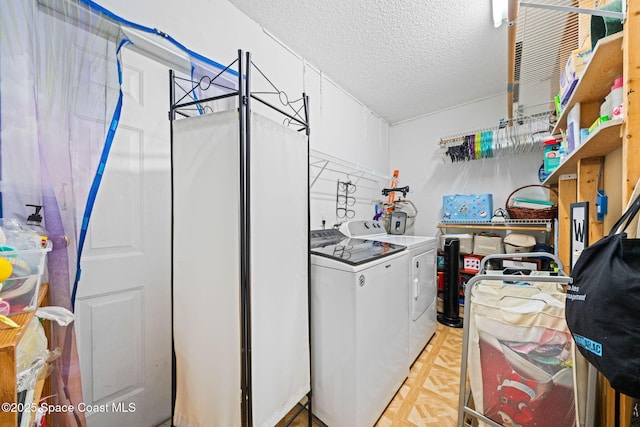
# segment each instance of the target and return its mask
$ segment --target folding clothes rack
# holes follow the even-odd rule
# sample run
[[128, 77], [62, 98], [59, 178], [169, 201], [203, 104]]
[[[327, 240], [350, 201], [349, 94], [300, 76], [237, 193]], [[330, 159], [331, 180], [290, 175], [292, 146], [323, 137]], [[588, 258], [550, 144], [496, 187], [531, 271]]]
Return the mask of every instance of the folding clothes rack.
[[[564, 302], [547, 296], [547, 290], [539, 292], [535, 285], [554, 284], [561, 285], [571, 283], [572, 279], [564, 274], [562, 262], [553, 255], [546, 253], [518, 253], [518, 258], [550, 258], [559, 268], [557, 277], [543, 271], [541, 275], [505, 274], [487, 271], [487, 263], [491, 260], [512, 259], [514, 255], [491, 255], [482, 259], [480, 272], [466, 283], [463, 338], [458, 415], [458, 427], [465, 427], [465, 416], [470, 416], [494, 427], [503, 427], [495, 418], [499, 417], [508, 425], [529, 425], [521, 420], [536, 416], [534, 407], [547, 397], [553, 402], [557, 401], [556, 396], [561, 396], [575, 404], [574, 393], [555, 394], [563, 385], [555, 387], [559, 377], [566, 379], [569, 374], [573, 375], [573, 386], [586, 390], [586, 402], [579, 401], [575, 416], [580, 419], [580, 426], [593, 427], [593, 402], [595, 398], [595, 370], [589, 369], [587, 383], [583, 385], [579, 380], [575, 380], [576, 351], [572, 351], [573, 357], [564, 364], [560, 363], [560, 346], [553, 349], [554, 360], [548, 347], [544, 350], [531, 350], [535, 345], [522, 340], [523, 336], [515, 332], [512, 343], [504, 337], [496, 338], [499, 334], [507, 335], [518, 328], [509, 329], [512, 325], [528, 331], [532, 328], [544, 329], [532, 320], [549, 304], [554, 306], [553, 315], [554, 322], [565, 326], [566, 332], [558, 334], [565, 339], [569, 331], [564, 322]], [[486, 305], [488, 301], [501, 301], [506, 298], [516, 298], [523, 304], [533, 302], [532, 316], [523, 320], [521, 325], [504, 324], [505, 319], [522, 319], [526, 312], [519, 307], [496, 305], [495, 316], [487, 316], [487, 325], [493, 326], [490, 331], [496, 331], [495, 336], [480, 338], [483, 332], [472, 319], [472, 312], [480, 318], [474, 306], [474, 296], [475, 304]], [[477, 382], [481, 374], [481, 388], [472, 394], [472, 377]], [[470, 338], [473, 333], [474, 358], [470, 363]], [[566, 359], [569, 341], [565, 341], [563, 352]], [[482, 400], [482, 408], [475, 409], [476, 400]], [[484, 366], [481, 362], [481, 357], [492, 361]], [[493, 418], [489, 418], [483, 409], [490, 411]], [[541, 374], [545, 376], [545, 382], [539, 380]], [[550, 372], [555, 373], [552, 381], [547, 378], [552, 376]], [[559, 417], [556, 425], [562, 425]], [[566, 416], [566, 407], [563, 412], [561, 416]], [[469, 374], [470, 365], [474, 372]], [[470, 405], [472, 396], [474, 404]]]
[[[309, 199], [308, 195], [309, 181], [309, 118], [308, 98], [304, 93], [300, 99], [289, 101], [286, 93], [276, 87], [251, 60], [251, 54], [247, 51], [245, 56], [239, 49], [237, 59], [225, 68], [200, 78], [190, 78], [178, 77], [172, 69], [170, 73], [170, 107], [169, 116], [171, 128], [172, 163], [172, 191], [175, 192], [174, 188], [176, 180], [174, 169], [176, 128], [183, 120], [195, 120], [188, 128], [199, 126], [198, 122], [206, 121], [208, 115], [214, 117], [214, 113], [224, 116], [229, 135], [238, 134], [240, 138], [231, 150], [239, 161], [239, 165], [233, 165], [234, 170], [239, 170], [239, 178], [235, 175], [215, 182], [195, 182], [198, 186], [207, 185], [207, 191], [194, 199], [193, 214], [193, 220], [196, 224], [200, 220], [202, 230], [239, 226], [238, 242], [209, 241], [210, 252], [209, 256], [211, 260], [226, 250], [234, 254], [232, 260], [239, 259], [239, 283], [231, 282], [210, 282], [214, 285], [234, 289], [224, 295], [233, 295], [239, 291], [239, 339], [233, 338], [230, 342], [220, 342], [215, 345], [233, 347], [236, 342], [240, 344], [239, 354], [241, 358], [238, 391], [233, 385], [224, 396], [225, 401], [239, 402], [240, 421], [243, 427], [254, 425], [254, 401], [256, 385], [255, 376], [255, 366], [251, 361], [258, 358], [260, 371], [265, 371], [265, 360], [252, 352], [253, 337], [252, 320], [254, 299], [258, 298], [251, 284], [256, 280], [254, 268], [257, 262], [251, 254], [265, 248], [265, 235], [275, 236], [283, 233], [283, 230], [259, 230], [251, 228], [254, 221], [259, 221], [266, 214], [265, 203], [260, 202], [260, 206], [255, 206], [256, 202], [270, 196], [275, 200], [288, 194], [292, 187], [305, 193], [294, 196], [302, 203], [306, 203], [307, 214], [306, 221], [306, 252], [290, 248], [285, 249], [295, 250], [306, 257], [306, 284], [304, 279], [298, 282], [299, 286], [306, 287], [306, 307], [299, 307], [298, 313], [306, 313], [307, 321], [309, 317], [310, 302], [308, 296], [310, 292], [309, 224]], [[251, 188], [260, 188], [264, 191], [264, 183], [256, 182], [256, 178], [251, 176], [253, 168], [270, 168], [277, 177], [281, 170], [287, 168], [289, 158], [275, 160], [285, 162], [277, 165], [272, 156], [265, 160], [263, 155], [261, 161], [264, 165], [274, 164], [269, 166], [258, 166], [258, 160], [252, 162], [252, 151], [266, 150], [263, 146], [268, 144], [251, 144], [252, 138], [258, 141], [259, 127], [266, 127], [265, 123], [273, 123], [275, 128], [283, 128], [285, 132], [294, 133], [285, 128], [293, 129], [305, 137], [307, 147], [298, 149], [306, 153], [306, 163], [295, 162], [297, 169], [301, 163], [306, 172], [295, 186], [283, 181], [278, 188], [265, 189], [271, 194], [260, 194]], [[218, 200], [218, 206], [223, 213], [228, 205], [228, 216], [232, 216], [237, 206], [234, 198], [238, 198], [232, 183], [239, 179], [239, 218], [228, 218], [227, 223], [211, 223], [211, 212], [198, 212], [199, 200]], [[176, 274], [175, 267], [172, 271], [172, 309], [173, 361], [172, 416], [176, 406], [176, 348], [175, 343], [176, 331], [173, 326], [177, 320], [174, 314], [174, 299], [189, 283], [185, 283], [184, 276], [181, 271], [183, 281], [174, 287], [174, 278]], [[306, 396], [295, 405], [297, 409], [287, 424], [291, 423], [299, 414], [306, 410], [308, 414], [308, 425], [312, 426], [312, 420], [310, 351], [311, 345], [309, 328], [309, 341], [306, 345], [309, 350], [308, 369], [309, 386]], [[258, 119], [251, 107], [254, 101], [259, 105], [266, 106], [266, 112], [283, 119], [283, 127], [271, 120]], [[215, 340], [214, 330], [235, 329], [234, 325], [214, 324], [208, 318], [206, 311], [196, 322], [211, 322], [212, 335], [191, 339], [192, 344], [194, 339]], [[254, 70], [264, 78], [262, 82], [266, 81], [267, 90], [263, 92], [255, 91], [252, 87]], [[206, 266], [206, 259], [198, 269], [214, 277], [220, 273], [212, 270], [211, 262]], [[175, 199], [172, 194], [172, 241], [175, 241]], [[207, 155], [214, 160], [218, 156], [218, 152], [196, 153], [195, 159]], [[262, 248], [254, 248], [253, 238], [260, 233]], [[207, 376], [210, 370], [203, 361], [203, 366], [189, 369], [203, 369], [201, 376]], [[284, 140], [275, 136], [273, 143], [280, 151]], [[225, 360], [213, 360], [214, 356], [208, 355], [208, 363], [221, 365]], [[297, 243], [304, 234], [299, 227], [294, 232]], [[207, 163], [193, 166], [193, 171], [208, 169]], [[196, 409], [200, 411], [215, 411], [214, 401], [209, 401], [213, 406]], [[210, 239], [217, 240], [216, 232], [206, 234]], [[266, 100], [267, 96], [279, 101], [280, 105]], [[172, 249], [172, 261], [175, 265], [177, 255]], [[252, 210], [261, 211], [257, 217], [252, 217]], [[207, 147], [214, 147], [217, 140], [211, 140]], [[265, 394], [264, 386], [260, 388], [261, 396]], [[193, 241], [204, 237], [192, 236]], [[186, 192], [197, 191], [187, 187]], [[298, 377], [304, 377], [298, 368]], [[285, 372], [278, 371], [277, 375], [285, 375]], [[182, 384], [180, 390], [185, 391], [185, 384]], [[236, 125], [228, 126], [228, 123], [233, 123], [234, 118]], [[234, 371], [234, 366], [229, 366], [228, 370]], [[286, 259], [285, 255], [280, 254], [280, 259]], [[236, 304], [231, 298], [229, 305]], [[280, 239], [271, 239], [270, 244]], [[239, 255], [234, 249], [238, 245]], [[238, 364], [234, 356], [233, 365]], [[183, 216], [186, 208], [181, 207]], [[184, 255], [180, 259], [184, 264]], [[272, 303], [281, 304], [280, 300]], [[263, 295], [265, 291], [258, 289]], [[296, 323], [296, 319], [288, 323]], [[276, 334], [282, 331], [272, 331]], [[302, 343], [296, 349], [306, 344]], [[264, 355], [264, 345], [261, 349]], [[230, 375], [233, 381], [234, 373]], [[269, 140], [260, 142], [273, 142]], [[275, 248], [271, 253], [276, 253]], [[268, 206], [270, 210], [274, 206]], [[262, 266], [263, 271], [267, 268]], [[190, 175], [192, 171], [187, 170]]]

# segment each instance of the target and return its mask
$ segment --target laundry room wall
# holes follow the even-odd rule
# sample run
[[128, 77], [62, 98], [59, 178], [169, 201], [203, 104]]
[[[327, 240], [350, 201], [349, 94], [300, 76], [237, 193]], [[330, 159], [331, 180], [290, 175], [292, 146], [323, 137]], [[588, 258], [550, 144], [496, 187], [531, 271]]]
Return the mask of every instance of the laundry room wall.
[[505, 115], [506, 98], [503, 94], [390, 126], [391, 155], [391, 167], [400, 170], [401, 185], [409, 185], [411, 190], [407, 197], [413, 201], [419, 211], [414, 226], [414, 235], [438, 235], [437, 225], [441, 218], [442, 196], [450, 194], [474, 194], [489, 193], [493, 194], [494, 209], [504, 206], [506, 199], [513, 190], [525, 185], [539, 183], [538, 170], [542, 162], [542, 153], [529, 153], [513, 156], [452, 163], [443, 161], [439, 148], [439, 139], [459, 132], [496, 126]]
[[[354, 172], [360, 167], [373, 170], [384, 176], [389, 175], [389, 128], [388, 123], [350, 95], [321, 70], [292, 51], [226, 0], [191, 0], [188, 5], [174, 0], [138, 1], [122, 0], [97, 0], [97, 3], [125, 19], [165, 32], [190, 49], [224, 65], [231, 63], [237, 56], [238, 49], [251, 52], [253, 61], [276, 86], [287, 93], [290, 99], [295, 99], [304, 92], [310, 97], [311, 148], [332, 158], [337, 158], [355, 166]], [[344, 174], [324, 174], [311, 191], [311, 229], [321, 228], [323, 219], [328, 227], [336, 223], [336, 179], [349, 180], [353, 176]], [[373, 214], [372, 194], [360, 192], [360, 197], [355, 207], [358, 216]], [[273, 162], [276, 168], [278, 163], [273, 159], [264, 159]]]

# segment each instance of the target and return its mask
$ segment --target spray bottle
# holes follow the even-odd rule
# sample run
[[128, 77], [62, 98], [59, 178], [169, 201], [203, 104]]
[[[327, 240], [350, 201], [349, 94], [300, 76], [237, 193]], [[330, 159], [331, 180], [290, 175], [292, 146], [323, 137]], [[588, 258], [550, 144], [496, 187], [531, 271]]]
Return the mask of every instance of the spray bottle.
[[29, 228], [35, 232], [34, 238], [37, 248], [45, 248], [47, 245], [48, 237], [48, 233], [46, 229], [42, 226], [42, 217], [40, 214], [42, 207], [41, 205], [37, 205], [27, 204], [26, 207], [32, 207], [35, 209], [34, 213], [30, 214], [27, 220], [26, 224]]
[[[48, 232], [42, 225], [42, 217], [40, 214], [42, 207], [41, 205], [35, 205], [27, 204], [26, 207], [32, 207], [36, 210], [32, 214], [28, 216], [26, 223], [27, 227], [34, 232], [33, 236], [35, 247], [42, 249], [46, 248], [48, 244]], [[44, 270], [42, 274], [42, 282], [49, 282], [47, 263], [45, 263]]]

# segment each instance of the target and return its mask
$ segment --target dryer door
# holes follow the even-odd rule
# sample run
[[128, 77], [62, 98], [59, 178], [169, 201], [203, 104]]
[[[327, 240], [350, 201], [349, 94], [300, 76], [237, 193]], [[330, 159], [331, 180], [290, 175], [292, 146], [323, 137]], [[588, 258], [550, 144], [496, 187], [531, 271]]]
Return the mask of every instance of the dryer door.
[[412, 258], [412, 273], [411, 278], [412, 290], [412, 318], [415, 322], [435, 300], [436, 296], [436, 286], [435, 282], [436, 276], [436, 252], [433, 247], [426, 252], [420, 253]]

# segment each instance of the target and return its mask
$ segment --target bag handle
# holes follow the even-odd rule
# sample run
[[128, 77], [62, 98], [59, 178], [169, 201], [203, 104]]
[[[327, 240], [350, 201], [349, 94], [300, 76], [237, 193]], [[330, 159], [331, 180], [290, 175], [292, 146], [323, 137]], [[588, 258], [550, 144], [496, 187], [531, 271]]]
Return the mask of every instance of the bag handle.
[[629, 225], [633, 220], [640, 210], [640, 195], [638, 195], [633, 203], [624, 213], [620, 218], [613, 226], [608, 235], [612, 235], [617, 234], [618, 229], [622, 226], [624, 222], [624, 227], [619, 232], [624, 232]]
[[529, 184], [531, 185], [526, 185], [516, 189], [506, 198], [505, 204], [505, 208], [509, 208], [509, 202], [512, 196], [519, 191], [526, 188], [531, 187], [539, 187], [543, 188], [552, 192], [558, 197], [558, 194], [556, 190], [550, 187], [544, 185], [536, 184]]

